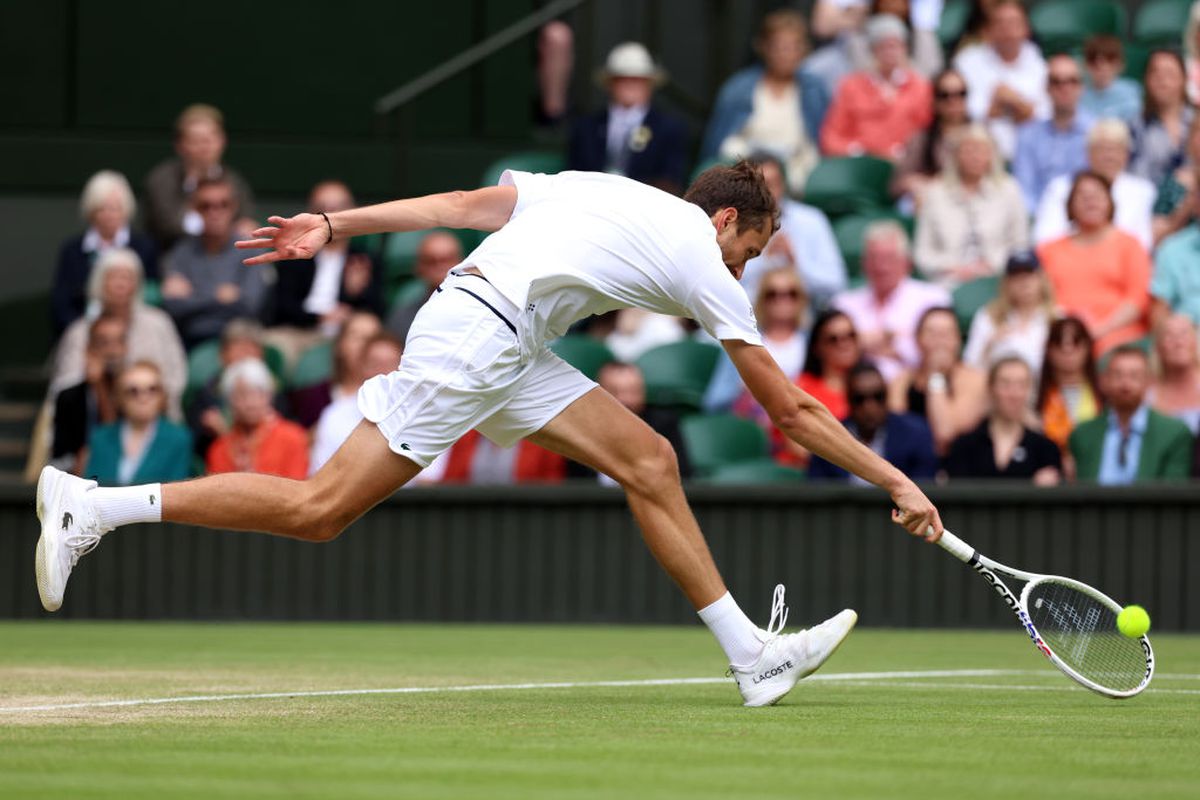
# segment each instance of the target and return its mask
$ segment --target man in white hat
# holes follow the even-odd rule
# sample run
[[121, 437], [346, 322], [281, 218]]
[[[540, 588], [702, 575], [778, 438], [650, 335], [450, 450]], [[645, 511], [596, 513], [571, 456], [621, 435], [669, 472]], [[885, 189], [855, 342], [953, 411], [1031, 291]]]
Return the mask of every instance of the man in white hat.
[[652, 104], [653, 91], [666, 80], [665, 72], [655, 64], [648, 50], [638, 42], [627, 42], [617, 46], [610, 52], [604, 68], [597, 71], [597, 80], [608, 92], [609, 102], [607, 108], [577, 120], [572, 129], [569, 145], [568, 168], [573, 170], [609, 172], [622, 175], [676, 194], [681, 193], [686, 179], [686, 127], [682, 121]]

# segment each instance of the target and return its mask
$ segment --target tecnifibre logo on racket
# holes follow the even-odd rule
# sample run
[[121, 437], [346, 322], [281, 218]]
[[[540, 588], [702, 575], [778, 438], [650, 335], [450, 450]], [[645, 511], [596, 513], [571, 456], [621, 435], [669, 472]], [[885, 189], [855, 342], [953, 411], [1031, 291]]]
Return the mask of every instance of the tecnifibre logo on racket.
[[1033, 625], [1026, 612], [1020, 606], [1019, 600], [1012, 593], [1005, 584], [1001, 581], [985, 566], [977, 560], [973, 559], [970, 564], [993, 588], [1016, 615], [1037, 648], [1048, 658], [1052, 657], [1050, 649], [1044, 642]]

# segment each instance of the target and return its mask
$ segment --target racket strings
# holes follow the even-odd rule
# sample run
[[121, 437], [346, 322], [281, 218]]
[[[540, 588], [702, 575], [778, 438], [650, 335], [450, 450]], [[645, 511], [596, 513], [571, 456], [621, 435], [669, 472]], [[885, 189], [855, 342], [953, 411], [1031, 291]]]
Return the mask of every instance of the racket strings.
[[1061, 660], [1082, 676], [1095, 683], [1119, 691], [1131, 690], [1140, 686], [1146, 671], [1146, 657], [1139, 639], [1126, 637], [1117, 630], [1116, 612], [1105, 603], [1073, 586], [1051, 580], [1039, 581], [1028, 590], [1027, 609], [1032, 621], [1045, 642]]

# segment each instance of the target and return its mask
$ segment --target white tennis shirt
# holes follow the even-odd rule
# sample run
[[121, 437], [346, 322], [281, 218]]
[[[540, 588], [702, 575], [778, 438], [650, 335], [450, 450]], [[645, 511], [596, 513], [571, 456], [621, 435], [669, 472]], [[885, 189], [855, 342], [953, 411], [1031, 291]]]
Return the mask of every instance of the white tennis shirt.
[[734, 339], [762, 345], [750, 301], [723, 262], [711, 220], [699, 207], [660, 190], [620, 176], [588, 172], [563, 172], [553, 176], [506, 170], [499, 183], [517, 188], [517, 201], [510, 220], [464, 259], [463, 265], [475, 265], [490, 283], [522, 312], [518, 324], [526, 344], [535, 347], [560, 336], [578, 319], [619, 308], [635, 307], [692, 319], [717, 340]]

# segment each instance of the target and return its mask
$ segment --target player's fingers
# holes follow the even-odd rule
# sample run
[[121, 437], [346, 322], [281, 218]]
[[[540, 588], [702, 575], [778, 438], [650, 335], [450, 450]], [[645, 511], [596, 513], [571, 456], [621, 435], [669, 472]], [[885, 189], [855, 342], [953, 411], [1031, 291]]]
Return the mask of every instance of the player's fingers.
[[277, 226], [282, 226], [291, 220], [280, 216], [270, 216], [267, 221], [272, 225]]
[[925, 537], [928, 542], [933, 543], [937, 542], [941, 537], [944, 531], [944, 527], [936, 508], [932, 512], [932, 518], [931, 523], [927, 526]]
[[279, 231], [279, 227], [262, 227], [252, 231], [251, 235], [257, 237], [264, 237], [277, 235]]
[[242, 249], [259, 249], [271, 247], [274, 243], [274, 240], [269, 238], [258, 238], [260, 239], [240, 240], [235, 242], [235, 248]]
[[244, 259], [242, 264], [249, 266], [279, 261], [283, 257], [277, 252], [271, 251], [257, 256]]

